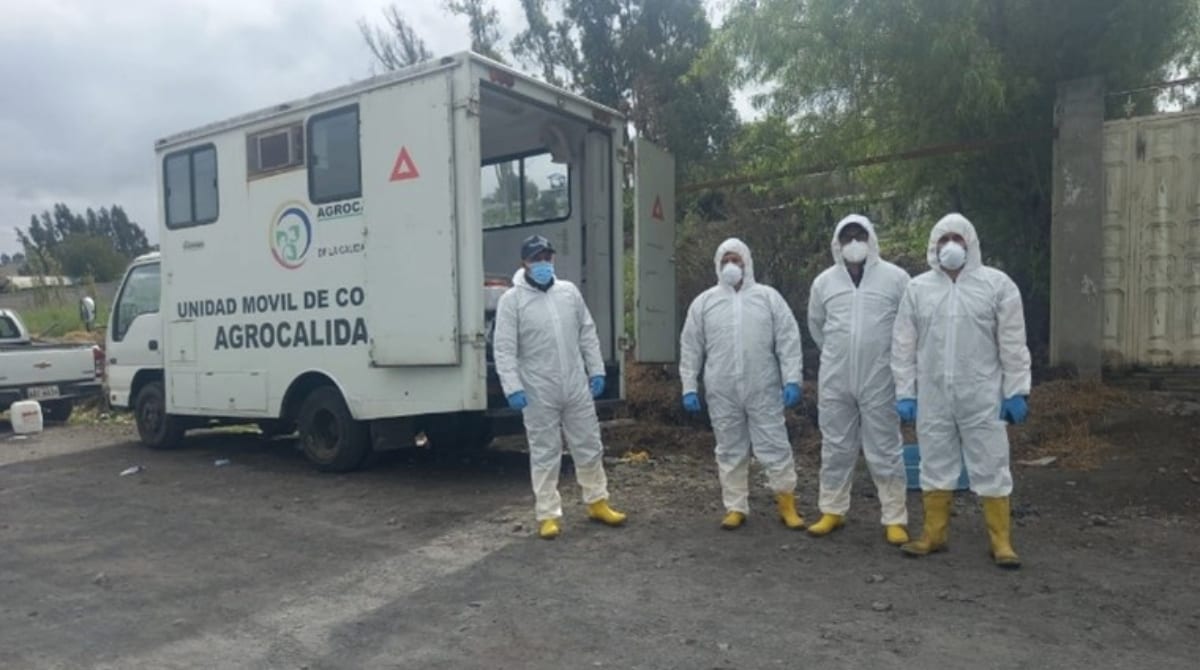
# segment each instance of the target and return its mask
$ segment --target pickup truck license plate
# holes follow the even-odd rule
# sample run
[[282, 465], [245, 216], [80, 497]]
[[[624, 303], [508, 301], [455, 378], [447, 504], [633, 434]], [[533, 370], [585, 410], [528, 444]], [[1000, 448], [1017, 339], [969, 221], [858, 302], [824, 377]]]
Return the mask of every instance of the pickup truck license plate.
[[26, 392], [28, 399], [39, 400], [51, 399], [59, 397], [60, 393], [59, 387], [55, 385], [49, 386], [41, 386], [29, 387]]

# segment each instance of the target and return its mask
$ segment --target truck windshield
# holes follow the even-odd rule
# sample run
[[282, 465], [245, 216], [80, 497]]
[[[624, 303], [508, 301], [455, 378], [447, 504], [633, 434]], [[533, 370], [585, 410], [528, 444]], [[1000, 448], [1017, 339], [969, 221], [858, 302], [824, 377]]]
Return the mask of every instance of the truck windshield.
[[159, 312], [160, 290], [160, 264], [153, 263], [135, 267], [130, 271], [123, 286], [112, 316], [114, 325], [113, 332], [113, 341], [119, 341], [123, 339], [133, 321], [140, 315]]

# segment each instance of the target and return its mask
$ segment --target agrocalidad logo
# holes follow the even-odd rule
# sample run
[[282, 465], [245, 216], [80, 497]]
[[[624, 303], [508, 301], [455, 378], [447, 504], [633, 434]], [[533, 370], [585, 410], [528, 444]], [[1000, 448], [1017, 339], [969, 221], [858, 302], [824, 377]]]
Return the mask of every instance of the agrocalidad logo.
[[312, 245], [313, 239], [313, 229], [310, 217], [304, 205], [292, 200], [280, 206], [271, 220], [268, 232], [270, 249], [276, 262], [287, 270], [296, 269], [302, 266]]

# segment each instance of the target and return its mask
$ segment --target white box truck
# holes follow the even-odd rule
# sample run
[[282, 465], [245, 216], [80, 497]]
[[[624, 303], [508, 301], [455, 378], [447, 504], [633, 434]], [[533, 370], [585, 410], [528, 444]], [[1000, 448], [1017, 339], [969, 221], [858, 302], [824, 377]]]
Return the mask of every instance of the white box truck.
[[186, 430], [222, 423], [257, 423], [269, 432], [299, 432], [304, 453], [320, 470], [343, 471], [360, 467], [371, 451], [410, 445], [423, 432], [435, 447], [479, 447], [499, 431], [519, 424], [519, 416], [507, 409], [491, 361], [489, 329], [496, 302], [519, 263], [519, 242], [534, 232], [548, 237], [557, 248], [557, 274], [578, 284], [596, 321], [610, 382], [602, 404], [624, 399], [624, 289], [623, 158], [635, 152], [637, 268], [636, 356], [643, 361], [672, 362], [677, 339], [674, 287], [674, 163], [669, 155], [644, 142], [624, 147], [625, 121], [617, 112], [468, 52], [430, 62], [158, 140], [160, 251], [133, 261], [115, 300], [107, 337], [106, 393], [111, 406], [133, 409], [141, 441], [155, 449], [177, 445]]

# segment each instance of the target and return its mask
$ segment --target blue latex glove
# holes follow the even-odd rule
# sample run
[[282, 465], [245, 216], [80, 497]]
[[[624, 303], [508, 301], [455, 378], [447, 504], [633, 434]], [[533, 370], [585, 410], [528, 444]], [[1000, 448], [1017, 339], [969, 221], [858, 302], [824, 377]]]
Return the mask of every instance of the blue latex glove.
[[790, 408], [798, 405], [802, 397], [802, 390], [799, 384], [793, 383], [787, 383], [783, 389], [783, 402], [786, 407]]
[[895, 408], [903, 424], [904, 423], [915, 423], [917, 412], [917, 401], [914, 399], [904, 399], [896, 401]]
[[1001, 409], [1001, 419], [1006, 420], [1014, 424], [1020, 424], [1024, 423], [1028, 415], [1028, 409], [1027, 402], [1024, 396], [1018, 395], [1004, 400]]
[[602, 375], [597, 375], [590, 378], [590, 390], [593, 398], [598, 398], [604, 393], [605, 387], [605, 377]]
[[507, 399], [510, 408], [514, 410], [521, 411], [525, 409], [528, 405], [527, 397], [524, 391], [519, 391], [509, 395]]
[[689, 392], [683, 396], [682, 400], [684, 409], [688, 412], [693, 414], [697, 414], [701, 412], [701, 405], [699, 397], [696, 392]]

